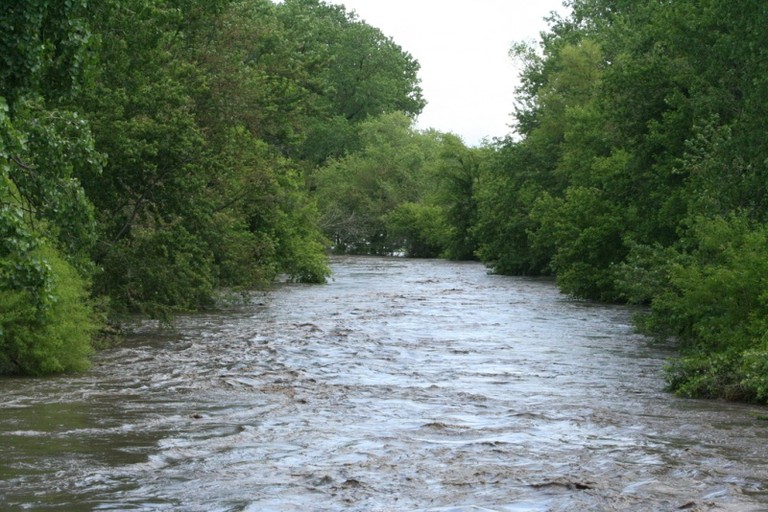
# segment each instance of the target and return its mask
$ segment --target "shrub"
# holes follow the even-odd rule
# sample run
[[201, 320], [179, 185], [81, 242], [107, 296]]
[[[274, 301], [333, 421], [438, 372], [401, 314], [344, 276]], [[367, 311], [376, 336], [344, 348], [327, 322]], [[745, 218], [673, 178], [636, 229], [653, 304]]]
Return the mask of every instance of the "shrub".
[[91, 340], [97, 328], [93, 308], [88, 300], [87, 284], [71, 265], [65, 261], [59, 253], [49, 246], [42, 245], [35, 256], [43, 267], [47, 267], [47, 295], [44, 305], [37, 299], [35, 291], [28, 288], [15, 288], [5, 285], [0, 297], [0, 372], [35, 375], [84, 370], [89, 367], [89, 357], [93, 351]]
[[649, 333], [679, 339], [685, 355], [669, 367], [667, 377], [671, 389], [682, 395], [750, 400], [768, 402], [768, 344], [765, 337], [768, 329], [768, 227], [750, 222], [743, 217], [732, 215], [723, 218], [697, 219], [687, 239], [692, 249], [669, 266], [669, 287], [652, 301], [650, 314], [642, 323]]
[[665, 369], [668, 389], [679, 396], [690, 398], [721, 398], [735, 400], [747, 398], [747, 391], [743, 389], [740, 381], [738, 369], [740, 356], [738, 351], [727, 351], [725, 352], [703, 352], [687, 355], [672, 362]]

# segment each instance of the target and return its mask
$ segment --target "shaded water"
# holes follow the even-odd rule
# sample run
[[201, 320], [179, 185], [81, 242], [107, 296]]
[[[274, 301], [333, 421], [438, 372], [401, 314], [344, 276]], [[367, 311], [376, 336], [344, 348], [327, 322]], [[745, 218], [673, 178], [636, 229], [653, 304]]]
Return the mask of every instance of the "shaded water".
[[631, 331], [629, 309], [567, 300], [547, 281], [487, 275], [482, 265], [383, 258], [334, 258], [334, 279], [326, 286], [281, 285], [248, 305], [223, 313], [183, 317], [173, 333], [147, 326], [120, 347], [101, 353], [92, 372], [82, 376], [39, 380], [0, 379], [0, 510], [373, 511], [768, 510], [766, 428], [762, 409], [730, 404], [676, 399], [662, 392], [661, 367], [669, 354]]

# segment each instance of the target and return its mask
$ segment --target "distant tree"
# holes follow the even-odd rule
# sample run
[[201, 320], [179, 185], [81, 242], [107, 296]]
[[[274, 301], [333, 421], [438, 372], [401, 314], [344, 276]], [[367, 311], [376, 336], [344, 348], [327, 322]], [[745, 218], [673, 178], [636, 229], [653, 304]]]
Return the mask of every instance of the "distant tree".
[[426, 139], [414, 133], [411, 127], [412, 121], [404, 114], [388, 114], [369, 120], [360, 126], [362, 150], [330, 162], [317, 173], [317, 195], [322, 215], [321, 222], [325, 232], [333, 242], [337, 250], [356, 253], [385, 254], [402, 250], [388, 232], [385, 217], [403, 203], [418, 202], [424, 188], [425, 166], [431, 164], [422, 146]]
[[327, 158], [343, 156], [347, 150], [359, 148], [356, 124], [385, 113], [400, 112], [412, 117], [418, 115], [425, 106], [418, 75], [420, 65], [412, 56], [379, 30], [362, 21], [343, 7], [318, 0], [287, 0], [278, 7], [280, 17], [285, 27], [287, 37], [292, 43], [299, 60], [305, 63], [306, 74], [313, 80], [308, 88], [317, 95], [314, 115], [309, 119], [306, 138], [299, 148], [298, 155], [315, 163], [323, 163]]
[[442, 134], [439, 139], [440, 145], [439, 159], [435, 173], [436, 191], [432, 201], [440, 206], [447, 232], [443, 241], [442, 255], [450, 259], [461, 260], [476, 259], [477, 242], [475, 231], [478, 213], [476, 190], [486, 152], [475, 148], [468, 148], [458, 136], [450, 134]]
[[360, 125], [361, 149], [342, 158], [331, 160], [316, 173], [317, 194], [323, 228], [337, 251], [368, 254], [385, 254], [400, 253], [415, 257], [446, 257], [456, 259], [470, 259], [474, 257], [475, 244], [473, 231], [476, 213], [474, 190], [483, 154], [480, 150], [466, 147], [457, 136], [430, 130], [421, 132], [415, 129], [411, 119], [403, 114], [395, 113], [372, 118]]

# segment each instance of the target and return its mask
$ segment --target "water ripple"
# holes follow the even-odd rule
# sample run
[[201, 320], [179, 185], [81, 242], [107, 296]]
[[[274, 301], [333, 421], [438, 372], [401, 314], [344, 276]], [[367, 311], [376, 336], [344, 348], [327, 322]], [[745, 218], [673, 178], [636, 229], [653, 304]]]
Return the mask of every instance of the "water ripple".
[[252, 305], [181, 318], [173, 330], [145, 323], [126, 344], [101, 354], [93, 371], [83, 376], [37, 380], [9, 379], [0, 381], [4, 404], [0, 424], [0, 506], [3, 510], [260, 511], [436, 511], [695, 510], [761, 510], [767, 508], [768, 455], [764, 425], [748, 406], [676, 399], [662, 392], [660, 370], [670, 352], [631, 332], [631, 309], [569, 300], [548, 280], [492, 276], [479, 264], [378, 258], [335, 258], [333, 281], [325, 287], [285, 284], [255, 298]]

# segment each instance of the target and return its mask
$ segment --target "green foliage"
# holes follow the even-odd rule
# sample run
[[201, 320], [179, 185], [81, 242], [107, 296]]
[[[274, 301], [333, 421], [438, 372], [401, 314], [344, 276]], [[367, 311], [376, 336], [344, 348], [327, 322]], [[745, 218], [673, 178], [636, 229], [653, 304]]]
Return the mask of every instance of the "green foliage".
[[252, 1], [232, 1], [221, 15], [211, 20], [211, 33], [206, 35], [192, 57], [205, 73], [207, 88], [196, 97], [200, 110], [201, 120], [205, 126], [214, 129], [217, 137], [222, 137], [231, 126], [241, 126], [254, 137], [275, 147], [284, 153], [297, 153], [316, 118], [326, 114], [320, 104], [327, 87], [320, 72], [330, 63], [316, 54], [318, 48], [300, 47], [299, 41], [295, 40], [281, 15], [283, 8], [267, 0]]
[[[279, 213], [277, 196], [283, 193], [276, 173], [284, 166], [269, 145], [255, 138], [242, 125], [226, 130], [220, 140], [215, 141], [215, 156], [209, 163], [210, 174], [208, 182], [196, 206], [206, 206], [202, 211], [211, 210], [211, 214], [195, 216], [195, 225], [201, 239], [201, 245], [212, 252], [218, 286], [240, 289], [263, 285], [271, 281], [278, 272], [277, 240], [274, 229]], [[286, 233], [283, 240], [289, 241], [290, 233]]]
[[669, 390], [680, 396], [688, 398], [719, 398], [735, 400], [743, 400], [748, 398], [746, 391], [740, 384], [739, 366], [738, 355], [735, 351], [708, 353], [704, 351], [689, 355], [674, 361], [665, 368]]
[[573, 187], [567, 190], [564, 198], [556, 199], [546, 195], [541, 196], [531, 211], [532, 218], [540, 224], [532, 240], [534, 247], [554, 243], [556, 249], [549, 264], [557, 275], [558, 283], [565, 292], [576, 296], [608, 301], [617, 300], [617, 293], [613, 285], [613, 276], [607, 271], [613, 263], [620, 260], [625, 251], [621, 237], [623, 222], [621, 211], [610, 203], [601, 191], [595, 188]]
[[411, 116], [418, 115], [425, 105], [418, 82], [419, 64], [414, 58], [378, 29], [363, 22], [343, 7], [318, 0], [285, 0], [279, 8], [279, 15], [286, 27], [290, 39], [302, 47], [304, 52], [309, 53], [315, 64], [324, 84], [323, 99], [331, 111], [351, 121], [361, 121], [389, 112], [401, 112]]
[[407, 202], [399, 205], [393, 210], [384, 216], [384, 221], [387, 227], [387, 231], [393, 240], [393, 247], [399, 247], [407, 257], [426, 258], [432, 258], [440, 256], [449, 234], [441, 207], [420, 203]]
[[0, 58], [4, 65], [0, 66], [0, 185], [0, 373], [42, 374], [82, 370], [88, 366], [92, 335], [98, 323], [88, 300], [87, 282], [82, 276], [92, 269], [87, 255], [94, 241], [93, 210], [75, 176], [79, 172], [99, 173], [101, 163], [87, 123], [66, 105], [76, 94], [86, 57], [88, 35], [83, 17], [86, 2], [34, 2], [10, 3], [0, 8]]
[[687, 351], [685, 355], [671, 362], [665, 369], [668, 388], [680, 396], [692, 398], [711, 398], [764, 403], [768, 402], [768, 346], [764, 338], [758, 345], [753, 348], [742, 351], [736, 348], [730, 348], [718, 351], [701, 350], [695, 351]]
[[624, 240], [629, 250], [625, 260], [614, 266], [613, 273], [616, 286], [622, 295], [621, 299], [633, 304], [649, 305], [654, 298], [662, 293], [669, 284], [669, 267], [682, 257], [673, 247], [664, 247], [659, 244], [651, 245], [644, 245]]
[[47, 235], [57, 240], [70, 261], [84, 268], [88, 265], [89, 252], [95, 241], [95, 223], [93, 206], [87, 198], [76, 175], [99, 176], [104, 157], [95, 150], [95, 144], [88, 123], [75, 112], [46, 108], [41, 98], [32, 99], [24, 98], [17, 102], [14, 119], [15, 129], [24, 134], [20, 145], [14, 151], [10, 176], [19, 193], [23, 209], [31, 217], [45, 220]]
[[684, 356], [668, 367], [667, 378], [671, 389], [684, 396], [702, 396], [735, 399], [766, 401], [766, 374], [762, 371], [766, 364], [765, 337], [768, 332], [768, 283], [765, 276], [768, 271], [768, 228], [764, 225], [756, 225], [743, 216], [734, 214], [724, 218], [697, 218], [685, 239], [691, 248], [684, 253], [669, 256], [667, 262], [668, 282], [653, 297], [650, 314], [642, 318], [640, 325], [644, 331], [662, 337], [673, 337], [681, 342]]
[[418, 132], [412, 126], [412, 119], [401, 113], [390, 113], [359, 123], [360, 149], [340, 158], [331, 160], [316, 173], [314, 180], [323, 229], [336, 251], [366, 254], [404, 254], [416, 257], [434, 257], [438, 255], [455, 259], [473, 258], [476, 247], [473, 231], [477, 208], [474, 193], [483, 153], [479, 150], [468, 148], [456, 136], [432, 131]]
[[474, 230], [478, 216], [478, 204], [475, 193], [480, 175], [481, 165], [486, 156], [486, 151], [466, 147], [458, 137], [449, 134], [440, 136], [440, 153], [436, 172], [437, 189], [433, 199], [442, 212], [444, 228], [438, 229], [437, 233], [445, 231], [444, 235], [436, 237], [444, 240], [439, 244], [444, 247], [443, 256], [456, 260], [476, 259], [477, 242]]
[[687, 237], [694, 245], [688, 254], [669, 267], [669, 286], [655, 297], [652, 303], [652, 314], [649, 324], [657, 333], [675, 336], [686, 344], [705, 347], [709, 350], [742, 349], [754, 346], [768, 328], [768, 236], [768, 228], [762, 225], [755, 225], [743, 217], [734, 215], [725, 218], [698, 218]]
[[317, 227], [319, 214], [315, 204], [303, 191], [300, 174], [290, 169], [284, 169], [279, 178], [281, 194], [277, 199], [277, 207], [272, 235], [276, 241], [277, 259], [279, 263], [278, 270], [288, 276], [292, 281], [308, 283], [324, 283], [330, 274], [324, 251], [328, 243]]
[[741, 390], [751, 400], [763, 403], [768, 403], [768, 345], [765, 334], [761, 343], [754, 348], [748, 349], [740, 354], [739, 380], [738, 383]]
[[534, 245], [532, 237], [539, 225], [531, 214], [534, 205], [544, 192], [552, 157], [535, 144], [517, 144], [506, 141], [486, 160], [474, 194], [477, 202], [478, 219], [472, 231], [478, 240], [478, 255], [493, 271], [504, 274], [540, 275], [552, 272], [549, 266], [555, 247], [542, 238]]
[[[341, 5], [336, 5], [317, 0], [287, 0], [277, 5], [276, 15], [282, 29], [281, 42], [290, 48], [290, 54], [278, 62], [299, 64], [300, 74], [289, 82], [299, 88], [290, 96], [307, 98], [299, 103], [306, 111], [304, 117], [296, 127], [301, 136], [288, 152], [312, 164], [323, 164], [330, 158], [339, 158], [349, 151], [360, 148], [357, 125], [371, 118], [394, 112], [401, 112], [412, 118], [419, 114], [425, 105], [418, 79], [419, 64], [414, 58], [378, 29], [363, 22]], [[280, 85], [286, 87], [284, 80]]]
[[638, 320], [644, 331], [680, 341], [684, 356], [668, 369], [670, 386], [681, 394], [768, 401], [765, 371], [766, 296], [768, 196], [768, 151], [765, 120], [768, 90], [765, 30], [758, 29], [768, 21], [768, 9], [758, 1], [738, 5], [721, 1], [629, 2], [610, 0], [576, 0], [570, 18], [553, 20], [552, 31], [543, 35], [539, 48], [518, 44], [510, 52], [524, 63], [516, 115], [519, 138], [498, 142], [482, 168], [474, 193], [478, 214], [474, 229], [480, 258], [498, 273], [554, 272], [562, 289], [573, 295], [602, 300], [621, 300], [650, 305], [650, 314]]
[[42, 281], [36, 289], [30, 282], [23, 286], [8, 280], [4, 271], [0, 276], [0, 349], [0, 373], [20, 373], [38, 375], [69, 371], [82, 371], [89, 367], [89, 357], [92, 352], [91, 339], [98, 326], [88, 298], [87, 284], [56, 250], [44, 243], [30, 254], [30, 259], [39, 270]]
[[388, 232], [385, 217], [402, 203], [418, 201], [425, 189], [425, 167], [430, 164], [427, 153], [434, 150], [431, 138], [414, 133], [411, 127], [412, 120], [402, 114], [387, 114], [360, 124], [360, 135], [363, 149], [331, 162], [319, 170], [316, 176], [318, 203], [322, 214], [321, 223], [326, 234], [333, 242], [337, 250], [356, 253], [387, 254], [401, 250], [400, 241], [393, 239]]
[[0, 8], [0, 92], [12, 105], [18, 99], [28, 94], [43, 94], [49, 99], [72, 94], [77, 90], [87, 57], [89, 34], [83, 17], [88, 7], [87, 0], [72, 0], [64, 2], [52, 2], [45, 0], [26, 0], [22, 2], [4, 2]]
[[316, 112], [317, 79], [308, 73], [310, 62], [299, 54], [272, 2], [231, 2], [188, 13], [175, 4], [148, 0], [122, 0], [104, 4], [94, 16], [94, 26], [100, 35], [102, 63], [86, 103], [100, 150], [110, 156], [102, 175], [81, 177], [99, 213], [101, 242], [95, 258], [103, 270], [96, 282], [97, 292], [110, 296], [115, 307], [159, 316], [212, 305], [217, 287], [240, 288], [266, 284], [282, 271], [299, 280], [322, 282], [328, 272], [316, 218], [301, 179], [284, 169], [294, 166], [282, 159], [302, 142], [302, 128]]
[[100, 285], [107, 289], [116, 302], [114, 306], [133, 312], [145, 313], [151, 316], [165, 318], [177, 311], [200, 309], [213, 303], [214, 283], [211, 268], [212, 264], [210, 255], [197, 237], [184, 228], [180, 220], [166, 224], [154, 226], [150, 229], [134, 228], [130, 238], [124, 238], [115, 243], [113, 249], [103, 261], [105, 268], [122, 268], [123, 272], [119, 273], [112, 271], [101, 276]]

